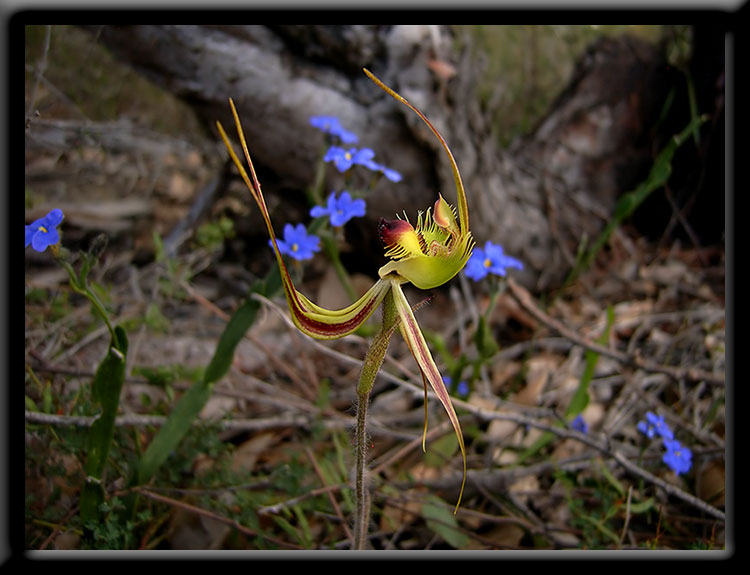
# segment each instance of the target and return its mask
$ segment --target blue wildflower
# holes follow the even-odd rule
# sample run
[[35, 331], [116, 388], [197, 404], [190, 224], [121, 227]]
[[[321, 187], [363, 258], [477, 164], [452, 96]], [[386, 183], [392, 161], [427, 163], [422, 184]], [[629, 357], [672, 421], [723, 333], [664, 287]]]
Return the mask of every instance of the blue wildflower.
[[[279, 250], [282, 254], [287, 255], [297, 260], [303, 260], [312, 259], [314, 252], [320, 251], [320, 239], [314, 235], [308, 235], [304, 225], [300, 223], [295, 226], [287, 222], [284, 227], [284, 240], [277, 238], [277, 242]], [[273, 247], [272, 243], [269, 239], [269, 245]]]
[[365, 215], [366, 207], [365, 200], [360, 198], [353, 199], [348, 191], [344, 190], [337, 199], [335, 192], [331, 192], [327, 200], [327, 206], [314, 206], [310, 211], [310, 215], [313, 217], [329, 216], [331, 225], [335, 227], [341, 227], [353, 217], [361, 217]]
[[397, 171], [387, 167], [374, 161], [371, 160], [365, 164], [370, 170], [383, 173], [386, 178], [393, 182], [398, 182], [402, 180], [402, 175]]
[[312, 116], [310, 119], [310, 124], [324, 132], [330, 134], [339, 138], [342, 143], [349, 144], [357, 143], [358, 139], [356, 134], [347, 130], [342, 127], [338, 118], [334, 116]]
[[358, 150], [354, 147], [347, 150], [337, 146], [331, 146], [324, 157], [324, 162], [333, 162], [338, 170], [343, 173], [350, 169], [354, 164], [366, 165], [374, 156], [374, 150], [367, 148], [362, 148]]
[[[469, 395], [470, 389], [468, 384], [464, 381], [460, 381], [456, 387], [456, 392], [458, 396], [465, 397]], [[449, 387], [453, 384], [451, 376], [442, 376], [443, 383], [448, 387]]]
[[584, 434], [586, 434], [588, 430], [588, 424], [583, 418], [581, 414], [579, 414], [571, 421], [571, 428]]
[[468, 396], [470, 389], [468, 384], [464, 381], [460, 381], [457, 387], [457, 392], [459, 396], [463, 397]]
[[33, 249], [39, 252], [45, 251], [47, 247], [58, 243], [60, 238], [56, 227], [63, 221], [63, 212], [59, 209], [52, 209], [48, 214], [29, 225], [25, 225], [25, 236], [26, 240], [25, 247], [31, 245]]
[[678, 440], [664, 438], [663, 444], [666, 449], [662, 459], [664, 463], [678, 475], [689, 471], [692, 465], [692, 453], [690, 449], [681, 445]]
[[664, 439], [672, 440], [674, 436], [672, 431], [666, 423], [662, 415], [658, 416], [651, 412], [646, 412], [646, 421], [640, 421], [637, 425], [637, 429], [648, 437], [652, 439], [656, 433]]
[[506, 268], [524, 269], [522, 263], [518, 260], [504, 254], [503, 247], [490, 241], [486, 241], [484, 248], [475, 248], [471, 256], [466, 265], [466, 275], [476, 281], [483, 279], [490, 273], [495, 275], [506, 276]]

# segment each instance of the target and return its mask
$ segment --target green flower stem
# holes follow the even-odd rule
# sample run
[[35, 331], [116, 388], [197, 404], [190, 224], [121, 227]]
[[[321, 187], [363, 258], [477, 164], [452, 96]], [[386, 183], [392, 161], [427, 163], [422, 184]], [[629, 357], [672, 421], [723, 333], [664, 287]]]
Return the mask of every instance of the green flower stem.
[[489, 286], [490, 298], [487, 308], [484, 313], [485, 318], [489, 321], [489, 319], [494, 310], [500, 295], [505, 291], [505, 285], [502, 279], [494, 275], [490, 275], [489, 278], [490, 288]]
[[343, 265], [335, 238], [325, 235], [322, 239], [324, 250], [348, 296], [352, 302], [356, 301], [358, 298], [352, 285], [347, 271]]
[[324, 203], [324, 199], [322, 191], [324, 183], [324, 179], [326, 167], [326, 164], [323, 159], [325, 152], [325, 147], [321, 153], [320, 158], [313, 183], [307, 190], [307, 197], [308, 201], [311, 206], [322, 204]]
[[87, 280], [88, 266], [84, 264], [84, 267], [79, 276], [75, 271], [69, 262], [65, 260], [63, 256], [58, 255], [57, 260], [66, 270], [70, 277], [70, 284], [73, 290], [88, 299], [94, 307], [106, 325], [112, 339], [116, 341], [116, 336], [114, 327], [111, 322], [104, 306], [94, 292], [89, 288]]
[[385, 296], [383, 302], [383, 318], [382, 327], [373, 340], [365, 357], [357, 389], [357, 415], [355, 445], [356, 454], [355, 473], [355, 497], [356, 505], [355, 509], [353, 549], [361, 550], [366, 548], [369, 517], [369, 496], [366, 484], [367, 460], [367, 443], [366, 420], [369, 397], [379, 370], [382, 364], [392, 335], [399, 323], [399, 318], [391, 290]]

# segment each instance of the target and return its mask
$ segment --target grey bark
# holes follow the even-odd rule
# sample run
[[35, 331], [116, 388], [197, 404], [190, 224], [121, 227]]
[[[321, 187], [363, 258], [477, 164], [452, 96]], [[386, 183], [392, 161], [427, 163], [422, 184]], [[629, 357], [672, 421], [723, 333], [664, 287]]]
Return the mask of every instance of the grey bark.
[[[572, 256], [582, 236], [595, 237], [611, 211], [618, 193], [630, 188], [648, 160], [647, 133], [659, 95], [644, 99], [660, 70], [661, 59], [655, 48], [632, 39], [603, 40], [580, 64], [570, 85], [544, 120], [532, 134], [509, 150], [499, 149], [475, 89], [483, 68], [468, 49], [454, 54], [450, 28], [439, 26], [103, 26], [89, 27], [111, 51], [187, 102], [210, 124], [219, 119], [232, 133], [228, 99], [231, 95], [237, 105], [257, 170], [274, 175], [263, 191], [269, 196], [284, 188], [304, 189], [313, 179], [324, 138], [309, 122], [310, 115], [337, 115], [344, 126], [360, 135], [360, 145], [374, 148], [377, 160], [403, 173], [399, 185], [383, 180], [368, 198], [368, 216], [361, 224], [364, 252], [377, 250], [376, 219], [405, 211], [412, 217], [433, 204], [439, 190], [449, 201], [456, 201], [451, 168], [438, 142], [414, 114], [375, 87], [360, 70], [365, 65], [427, 115], [449, 143], [461, 171], [469, 199], [472, 232], [480, 246], [488, 239], [503, 245], [506, 252], [524, 261], [526, 268], [518, 277], [528, 288], [545, 289], [559, 285], [569, 269]], [[451, 62], [457, 71], [452, 77], [440, 73], [439, 63]]]

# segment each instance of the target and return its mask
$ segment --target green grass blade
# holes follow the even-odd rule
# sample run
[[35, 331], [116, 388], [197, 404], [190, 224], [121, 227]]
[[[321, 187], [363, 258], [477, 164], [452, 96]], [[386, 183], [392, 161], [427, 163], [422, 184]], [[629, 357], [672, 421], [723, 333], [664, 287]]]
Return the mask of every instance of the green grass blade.
[[188, 391], [183, 395], [140, 459], [137, 470], [132, 483], [137, 485], [145, 483], [150, 480], [169, 455], [179, 443], [212, 394], [213, 383], [202, 380], [192, 385]]
[[470, 542], [468, 536], [461, 530], [456, 517], [453, 513], [448, 504], [444, 502], [436, 496], [430, 496], [423, 503], [421, 507], [421, 514], [429, 528], [443, 539], [450, 545], [456, 549], [464, 549]]
[[[159, 431], [155, 436], [142, 456], [131, 484], [139, 485], [149, 481], [182, 439], [211, 396], [214, 384], [227, 373], [231, 365], [236, 347], [255, 320], [260, 304], [256, 299], [248, 298], [231, 317], [220, 338], [213, 356], [204, 373], [203, 379], [195, 383], [180, 399]], [[256, 282], [252, 291], [268, 295], [280, 289], [280, 280], [276, 279], [273, 273], [267, 279]]]

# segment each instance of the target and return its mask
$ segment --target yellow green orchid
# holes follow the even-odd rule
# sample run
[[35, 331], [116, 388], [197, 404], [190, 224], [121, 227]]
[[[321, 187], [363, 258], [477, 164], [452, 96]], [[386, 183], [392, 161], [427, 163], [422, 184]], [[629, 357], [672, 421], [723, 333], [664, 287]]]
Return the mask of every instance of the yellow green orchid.
[[[236, 154], [221, 124], [217, 121], [217, 127], [233, 161], [259, 208], [266, 224], [280, 269], [287, 302], [295, 325], [304, 333], [318, 339], [339, 338], [351, 333], [364, 323], [382, 303], [384, 307], [384, 318], [389, 314], [396, 319], [389, 324], [385, 339], [386, 343], [397, 325], [421, 371], [426, 396], [428, 382], [445, 409], [456, 433], [463, 460], [463, 480], [456, 508], [460, 505], [466, 478], [466, 452], [460, 424], [448, 392], [410, 306], [401, 288], [401, 284], [409, 282], [421, 289], [432, 289], [450, 280], [461, 270], [471, 255], [474, 244], [469, 228], [467, 200], [458, 167], [446, 142], [426, 117], [415, 107], [366, 69], [365, 74], [383, 90], [418, 114], [439, 140], [449, 157], [457, 189], [458, 221], [453, 207], [440, 195], [431, 210], [419, 214], [415, 226], [403, 219], [380, 220], [378, 227], [380, 236], [386, 246], [385, 255], [392, 260], [379, 269], [379, 279], [359, 300], [344, 309], [330, 310], [318, 306], [296, 289], [277, 245], [274, 231], [248, 149], [237, 111], [231, 98], [230, 103], [240, 142], [249, 170], [249, 174]], [[426, 435], [427, 417], [423, 437], [423, 450]], [[367, 381], [374, 381], [374, 373]]]

